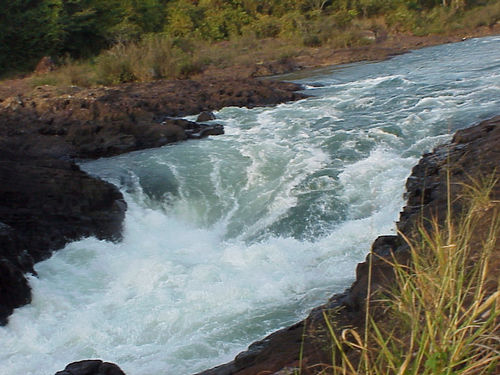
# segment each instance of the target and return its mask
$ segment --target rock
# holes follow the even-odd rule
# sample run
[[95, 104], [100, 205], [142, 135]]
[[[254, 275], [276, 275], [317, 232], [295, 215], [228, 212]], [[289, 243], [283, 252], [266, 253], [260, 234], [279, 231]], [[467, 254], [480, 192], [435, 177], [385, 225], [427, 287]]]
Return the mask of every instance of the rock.
[[214, 120], [216, 119], [215, 115], [210, 111], [202, 111], [198, 116], [196, 120], [196, 122], [204, 122]]
[[29, 288], [23, 273], [33, 272], [33, 264], [49, 257], [53, 251], [62, 247], [68, 242], [87, 236], [96, 236], [101, 239], [116, 240], [121, 239], [121, 227], [127, 205], [117, 188], [106, 182], [90, 177], [72, 162], [52, 159], [32, 159], [2, 151], [0, 155], [0, 259], [2, 265], [0, 295], [0, 320], [4, 324], [12, 309], [29, 302]]
[[14, 230], [17, 236], [22, 238], [22, 250], [26, 249], [36, 262], [47, 258], [53, 250], [61, 247], [68, 242], [85, 236], [96, 235], [99, 239], [120, 240], [121, 224], [124, 217], [126, 205], [121, 194], [116, 187], [106, 182], [92, 178], [85, 173], [74, 163], [65, 161], [48, 159], [32, 160], [4, 160], [0, 161], [0, 219]]
[[[413, 169], [411, 174], [406, 183], [406, 195], [407, 203], [402, 212], [397, 226], [399, 231], [409, 234], [418, 220], [422, 217], [435, 217], [443, 221], [447, 211], [448, 201], [447, 197], [448, 187], [447, 170], [449, 170], [449, 188], [452, 196], [457, 196], [464, 184], [471, 184], [471, 178], [487, 177], [493, 173], [500, 174], [500, 115], [489, 120], [484, 121], [477, 125], [457, 132], [450, 143], [438, 147], [431, 153], [423, 155], [419, 162]], [[460, 201], [454, 200], [452, 209], [457, 213], [461, 213]], [[500, 196], [500, 187], [497, 183], [491, 194]]]
[[56, 373], [55, 375], [125, 375], [125, 373], [115, 364], [108, 362], [104, 362], [101, 360], [84, 360], [82, 361], [74, 362], [66, 366], [64, 370]]
[[[304, 98], [303, 94], [294, 92], [301, 87], [295, 84], [251, 79], [227, 79], [208, 79], [201, 81], [187, 80], [129, 84], [113, 88], [80, 89], [75, 87], [56, 89], [46, 86], [37, 87], [29, 96], [6, 98], [0, 105], [0, 149], [18, 148], [23, 154], [40, 156], [94, 158], [114, 155], [146, 148], [157, 147], [187, 139], [186, 130], [203, 128], [198, 124], [178, 117], [202, 112], [199, 118], [208, 120], [213, 118], [213, 113], [208, 111], [228, 106], [246, 106], [269, 105]], [[222, 127], [215, 127], [204, 131], [190, 131], [197, 137], [222, 134]]]
[[206, 137], [209, 135], [220, 135], [224, 134], [224, 129], [223, 125], [219, 124], [208, 125], [200, 124], [197, 128], [186, 130], [187, 137], [197, 139]]
[[7, 324], [7, 317], [12, 313], [15, 308], [19, 307], [31, 302], [31, 294], [29, 285], [21, 269], [8, 260], [0, 257], [0, 326]]

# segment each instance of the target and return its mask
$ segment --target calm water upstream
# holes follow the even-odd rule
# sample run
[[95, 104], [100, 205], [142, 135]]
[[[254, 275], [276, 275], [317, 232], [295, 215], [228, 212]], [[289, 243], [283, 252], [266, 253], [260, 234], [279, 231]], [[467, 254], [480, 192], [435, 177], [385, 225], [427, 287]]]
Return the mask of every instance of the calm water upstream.
[[355, 265], [363, 259], [377, 235], [392, 233], [402, 205], [405, 180], [421, 154], [448, 140], [453, 131], [500, 113], [500, 37], [491, 37], [419, 50], [382, 62], [350, 65], [285, 77], [305, 84], [312, 98], [271, 108], [226, 108], [215, 114], [226, 130], [226, 135], [84, 163], [81, 168], [116, 184], [125, 194], [129, 208], [125, 222], [124, 241], [117, 244], [89, 238], [72, 243], [35, 267], [40, 277], [30, 279], [33, 290], [33, 303], [17, 310], [6, 327], [0, 328], [0, 375], [52, 375], [73, 360], [100, 358], [118, 363], [128, 375], [189, 374], [228, 361], [255, 340], [304, 317], [309, 309], [348, 286], [354, 278]]

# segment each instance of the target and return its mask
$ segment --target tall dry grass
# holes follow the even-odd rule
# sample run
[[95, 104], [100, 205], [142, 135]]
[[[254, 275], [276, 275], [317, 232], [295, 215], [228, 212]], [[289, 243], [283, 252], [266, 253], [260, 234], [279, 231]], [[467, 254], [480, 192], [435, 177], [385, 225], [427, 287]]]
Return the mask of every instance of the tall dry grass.
[[455, 375], [498, 374], [500, 369], [500, 293], [499, 286], [500, 242], [500, 202], [491, 200], [490, 193], [498, 180], [494, 178], [483, 178], [464, 185], [464, 194], [460, 197], [466, 208], [463, 214], [450, 213], [444, 225], [433, 219], [428, 226], [421, 225], [415, 238], [405, 238], [410, 248], [410, 266], [388, 259], [395, 271], [395, 288], [380, 295], [371, 297], [366, 304], [366, 321], [364, 330], [348, 328], [337, 334], [325, 312], [325, 319], [333, 345], [331, 365], [321, 367], [321, 373], [332, 374], [400, 375], [404, 374], [433, 375], [442, 374]]

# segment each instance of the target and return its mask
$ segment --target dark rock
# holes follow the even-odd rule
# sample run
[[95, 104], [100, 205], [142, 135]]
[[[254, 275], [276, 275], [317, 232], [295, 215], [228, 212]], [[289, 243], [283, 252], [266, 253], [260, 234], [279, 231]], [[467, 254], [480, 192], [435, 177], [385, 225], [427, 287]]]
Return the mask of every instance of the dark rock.
[[196, 122], [204, 122], [214, 120], [216, 119], [215, 115], [210, 111], [202, 111], [198, 116], [196, 120]]
[[7, 318], [13, 311], [13, 309], [31, 302], [31, 297], [30, 288], [22, 270], [11, 262], [4, 258], [0, 258], [0, 325], [4, 325], [7, 324]]
[[56, 373], [55, 375], [125, 375], [125, 373], [115, 364], [108, 362], [104, 362], [101, 360], [84, 360], [82, 361], [74, 362], [66, 366], [64, 370]]
[[52, 159], [24, 160], [0, 160], [0, 218], [2, 222], [12, 228], [18, 237], [22, 238], [22, 244], [18, 252], [27, 249], [35, 262], [45, 259], [49, 256], [52, 250], [62, 247], [67, 242], [86, 236], [95, 235], [100, 239], [119, 240], [126, 206], [122, 196], [116, 187], [103, 181], [92, 178], [80, 170], [78, 166], [70, 162]]
[[0, 318], [4, 325], [13, 308], [20, 306], [30, 301], [28, 284], [23, 274], [27, 272], [33, 272], [33, 264], [50, 256], [53, 251], [62, 247], [68, 242], [87, 236], [94, 235], [101, 239], [119, 240], [121, 235], [121, 227], [126, 208], [122, 195], [113, 185], [89, 176], [72, 162], [52, 159], [28, 159], [22, 156], [1, 152], [0, 167], [0, 259], [1, 263]]
[[[472, 179], [486, 177], [493, 173], [500, 174], [500, 115], [472, 127], [457, 131], [451, 143], [437, 147], [432, 153], [423, 155], [419, 162], [413, 169], [411, 174], [406, 183], [406, 195], [407, 203], [402, 212], [397, 227], [399, 231], [409, 235], [417, 222], [421, 221], [422, 217], [434, 217], [440, 220], [444, 219], [447, 212], [448, 202], [448, 189], [452, 196], [458, 196], [465, 183], [471, 185]], [[451, 200], [452, 208], [457, 214], [461, 211], [460, 200]], [[498, 183], [492, 192], [493, 195], [500, 194], [500, 187]], [[428, 221], [423, 221], [425, 225]]]
[[[295, 84], [251, 79], [223, 79], [168, 81], [124, 85], [113, 88], [98, 88], [90, 89], [68, 88], [64, 90], [41, 86], [34, 90], [30, 95], [7, 98], [0, 103], [0, 148], [17, 149], [25, 155], [92, 158], [115, 155], [135, 150], [160, 146], [189, 138], [185, 131], [201, 125], [175, 117], [201, 113], [199, 121], [207, 121], [214, 118], [210, 111], [228, 106], [245, 106], [250, 107], [274, 104], [304, 98], [304, 95], [296, 92], [301, 87]], [[222, 134], [219, 127], [204, 132], [202, 136]]]
[[189, 138], [193, 138], [197, 139], [206, 137], [209, 135], [220, 135], [224, 134], [224, 129], [223, 125], [219, 124], [208, 125], [200, 124], [197, 128], [188, 130], [186, 130], [187, 137]]

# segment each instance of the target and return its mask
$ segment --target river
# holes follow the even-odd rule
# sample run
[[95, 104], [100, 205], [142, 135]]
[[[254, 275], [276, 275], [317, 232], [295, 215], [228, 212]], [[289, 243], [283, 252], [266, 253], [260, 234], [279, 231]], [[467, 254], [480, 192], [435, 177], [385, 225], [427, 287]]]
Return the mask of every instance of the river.
[[216, 113], [217, 122], [225, 124], [225, 135], [83, 163], [82, 169], [118, 185], [129, 203], [122, 242], [114, 243], [87, 238], [70, 244], [49, 259], [36, 265], [38, 277], [30, 277], [34, 302], [16, 310], [6, 327], [0, 327], [0, 373], [4, 375], [52, 375], [72, 361], [96, 357], [117, 363], [128, 375], [172, 374], [186, 375], [229, 361], [252, 342], [305, 317], [311, 308], [326, 301], [329, 296], [346, 288], [353, 281], [355, 265], [363, 259], [377, 235], [394, 233], [395, 222], [402, 207], [405, 180], [421, 154], [450, 139], [452, 132], [500, 113], [500, 37], [488, 37], [418, 50], [383, 62], [351, 64], [280, 77], [304, 84], [311, 98], [267, 108], [225, 108]]

